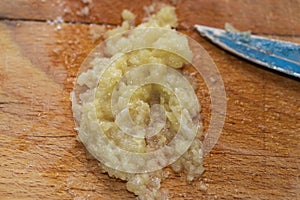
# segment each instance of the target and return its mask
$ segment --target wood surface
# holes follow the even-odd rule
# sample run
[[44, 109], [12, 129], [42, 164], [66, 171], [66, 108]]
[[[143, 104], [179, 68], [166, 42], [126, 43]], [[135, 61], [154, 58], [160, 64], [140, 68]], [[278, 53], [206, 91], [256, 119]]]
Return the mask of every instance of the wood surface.
[[[150, 1], [128, 0], [124, 1], [108, 0], [94, 1], [89, 16], [79, 16], [74, 13], [85, 5], [79, 1], [0, 0], [0, 183], [0, 199], [135, 199], [134, 195], [126, 191], [124, 182], [111, 178], [100, 172], [97, 162], [86, 155], [85, 148], [76, 139], [69, 95], [81, 63], [88, 54], [101, 40], [93, 41], [91, 34], [95, 32], [102, 34], [105, 29], [119, 25], [121, 21], [120, 13], [125, 7], [138, 15], [137, 21], [141, 22], [145, 14], [143, 7], [159, 1]], [[220, 138], [214, 149], [205, 159], [206, 170], [201, 179], [190, 184], [186, 183], [184, 177], [171, 173], [169, 178], [161, 186], [169, 190], [171, 199], [300, 199], [300, 81], [247, 62], [221, 50], [197, 34], [193, 27], [195, 23], [222, 28], [226, 21], [243, 30], [252, 30], [255, 34], [300, 43], [300, 0], [199, 0], [195, 1], [162, 1], [176, 7], [180, 22], [179, 31], [187, 34], [200, 43], [209, 53], [218, 67], [224, 82], [228, 102], [225, 124]], [[204, 88], [198, 93], [203, 109], [204, 122], [207, 127], [209, 120], [209, 97]], [[60, 30], [57, 24], [52, 25], [46, 21], [56, 19], [60, 15], [64, 20]], [[203, 182], [209, 188], [204, 191], [199, 189]], [[62, 11], [69, 7], [71, 12], [66, 14]]]

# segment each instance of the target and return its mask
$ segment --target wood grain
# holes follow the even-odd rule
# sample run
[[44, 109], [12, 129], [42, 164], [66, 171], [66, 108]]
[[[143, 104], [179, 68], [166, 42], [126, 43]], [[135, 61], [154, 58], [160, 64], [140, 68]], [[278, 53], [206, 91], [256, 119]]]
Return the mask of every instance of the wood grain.
[[104, 24], [110, 24], [117, 25], [121, 23], [121, 13], [123, 9], [129, 9], [137, 15], [137, 21], [141, 22], [145, 15], [144, 7], [154, 4], [168, 4], [176, 7], [179, 18], [179, 28], [191, 30], [195, 24], [208, 25], [223, 28], [226, 22], [231, 23], [242, 30], [250, 30], [255, 33], [266, 34], [272, 34], [300, 36], [300, 25], [299, 21], [300, 15], [300, 0], [294, 0], [281, 1], [271, 0], [186, 0], [145, 0], [141, 1], [137, 0], [125, 0], [121, 1], [115, 0], [94, 0], [88, 16], [83, 16], [75, 14], [85, 6], [89, 6], [80, 1], [64, 0], [52, 0], [54, 1], [38, 0], [35, 1], [31, 0], [2, 0], [0, 3], [0, 18], [31, 20], [56, 20], [60, 15], [65, 21], [72, 22], [82, 22]]
[[[129, 8], [138, 14], [140, 22], [144, 15], [142, 7], [152, 2], [130, 1], [123, 3], [116, 1], [116, 7], [109, 1], [94, 1], [94, 9], [89, 17], [82, 17], [75, 15], [64, 16], [65, 21], [96, 22], [101, 25], [77, 24], [64, 23], [60, 30], [56, 30], [56, 25], [50, 25], [42, 20], [54, 19], [61, 14], [59, 9], [45, 6], [50, 2], [18, 0], [13, 2], [4, 0], [0, 2], [0, 17], [20, 20], [1, 20], [0, 25], [0, 183], [0, 199], [135, 199], [134, 195], [126, 191], [123, 181], [111, 179], [106, 174], [101, 174], [97, 162], [87, 157], [84, 148], [76, 139], [69, 98], [78, 69], [86, 56], [100, 40], [94, 42], [91, 36], [92, 31], [102, 32], [107, 27], [100, 24], [120, 24], [120, 13], [123, 8]], [[205, 160], [206, 171], [201, 179], [190, 185], [185, 182], [184, 178], [172, 173], [162, 186], [170, 191], [171, 199], [300, 199], [300, 81], [272, 72], [237, 58], [219, 49], [201, 37], [193, 30], [192, 25], [196, 23], [219, 27], [228, 20], [243, 29], [251, 28], [255, 33], [270, 34], [277, 38], [300, 43], [299, 34], [300, 30], [299, 1], [240, 1], [226, 0], [216, 1], [198, 1], [178, 1], [173, 4], [177, 7], [182, 32], [187, 34], [200, 43], [209, 53], [218, 67], [224, 81], [228, 102], [225, 125], [220, 139], [212, 152]], [[209, 122], [209, 98], [204, 89], [198, 93], [202, 104], [205, 123]], [[79, 8], [82, 3], [66, 1], [63, 7]], [[200, 181], [208, 185], [208, 191], [200, 191]], [[60, 1], [53, 1], [55, 5]]]

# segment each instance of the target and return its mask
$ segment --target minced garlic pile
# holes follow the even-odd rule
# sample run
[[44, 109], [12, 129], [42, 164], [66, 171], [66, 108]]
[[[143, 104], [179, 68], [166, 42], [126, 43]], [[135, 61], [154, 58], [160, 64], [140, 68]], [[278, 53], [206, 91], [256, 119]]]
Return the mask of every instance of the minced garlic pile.
[[160, 190], [161, 181], [168, 176], [163, 169], [169, 165], [176, 172], [185, 172], [189, 182], [201, 175], [204, 171], [202, 163], [203, 159], [202, 144], [199, 139], [202, 133], [199, 113], [200, 109], [197, 98], [192, 87], [182, 74], [180, 70], [184, 65], [190, 63], [193, 57], [192, 52], [189, 47], [187, 38], [173, 30], [178, 25], [174, 7], [164, 6], [157, 14], [152, 16], [148, 21], [134, 28], [135, 15], [128, 11], [123, 11], [122, 16], [124, 20], [121, 27], [111, 30], [106, 33], [107, 38], [104, 51], [105, 57], [97, 57], [91, 62], [92, 68], [80, 74], [76, 84], [85, 88], [79, 94], [71, 93], [72, 107], [77, 127], [79, 139], [93, 156], [100, 161], [103, 171], [114, 177], [127, 181], [127, 189], [135, 194], [140, 200], [163, 199], [168, 199], [168, 192]]

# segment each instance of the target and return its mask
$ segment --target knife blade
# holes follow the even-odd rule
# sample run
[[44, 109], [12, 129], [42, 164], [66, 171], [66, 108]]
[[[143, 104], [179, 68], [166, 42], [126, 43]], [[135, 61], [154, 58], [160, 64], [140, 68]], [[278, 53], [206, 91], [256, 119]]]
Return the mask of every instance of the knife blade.
[[215, 28], [199, 25], [194, 25], [198, 32], [199, 31], [202, 36], [206, 37], [210, 40], [217, 45], [230, 52], [255, 63], [266, 67], [271, 69], [285, 73], [295, 77], [300, 78], [300, 44], [285, 41], [277, 40], [259, 36], [251, 35], [250, 33], [246, 34], [244, 32], [238, 33], [228, 31], [221, 29]]

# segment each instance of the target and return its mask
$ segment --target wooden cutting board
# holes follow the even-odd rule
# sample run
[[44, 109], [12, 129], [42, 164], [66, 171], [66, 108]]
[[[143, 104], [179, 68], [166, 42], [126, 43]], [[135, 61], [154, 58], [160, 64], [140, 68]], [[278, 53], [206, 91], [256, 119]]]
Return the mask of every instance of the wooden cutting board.
[[[88, 16], [79, 16], [77, 12], [87, 5], [79, 1], [9, 0], [1, 0], [0, 5], [0, 165], [0, 199], [135, 199], [134, 195], [126, 191], [124, 182], [110, 178], [105, 174], [101, 174], [96, 161], [87, 157], [83, 146], [76, 139], [69, 98], [77, 72], [82, 61], [101, 39], [94, 41], [92, 36], [96, 33], [102, 34], [106, 28], [118, 26], [121, 22], [120, 12], [126, 8], [137, 14], [138, 24], [145, 15], [143, 7], [159, 1], [147, 0], [143, 1], [135, 0], [118, 1], [114, 0], [94, 0]], [[241, 30], [250, 30], [256, 34], [300, 43], [300, 0], [281, 1], [273, 0], [220, 0], [170, 1], [164, 0], [163, 2], [176, 6], [179, 19], [179, 31], [187, 34], [200, 43], [209, 53], [218, 67], [223, 79], [228, 100], [226, 119], [220, 139], [214, 149], [205, 159], [205, 172], [201, 180], [196, 181], [192, 184], [187, 184], [184, 178], [172, 173], [169, 178], [161, 185], [169, 190], [171, 199], [300, 199], [300, 81], [286, 76], [269, 71], [240, 59], [219, 49], [197, 34], [193, 27], [195, 23], [221, 28], [228, 21]], [[200, 94], [205, 125], [209, 122], [209, 102], [207, 93]], [[48, 20], [57, 20], [60, 15], [65, 23], [52, 25]], [[199, 190], [202, 183], [208, 186], [208, 190]]]

